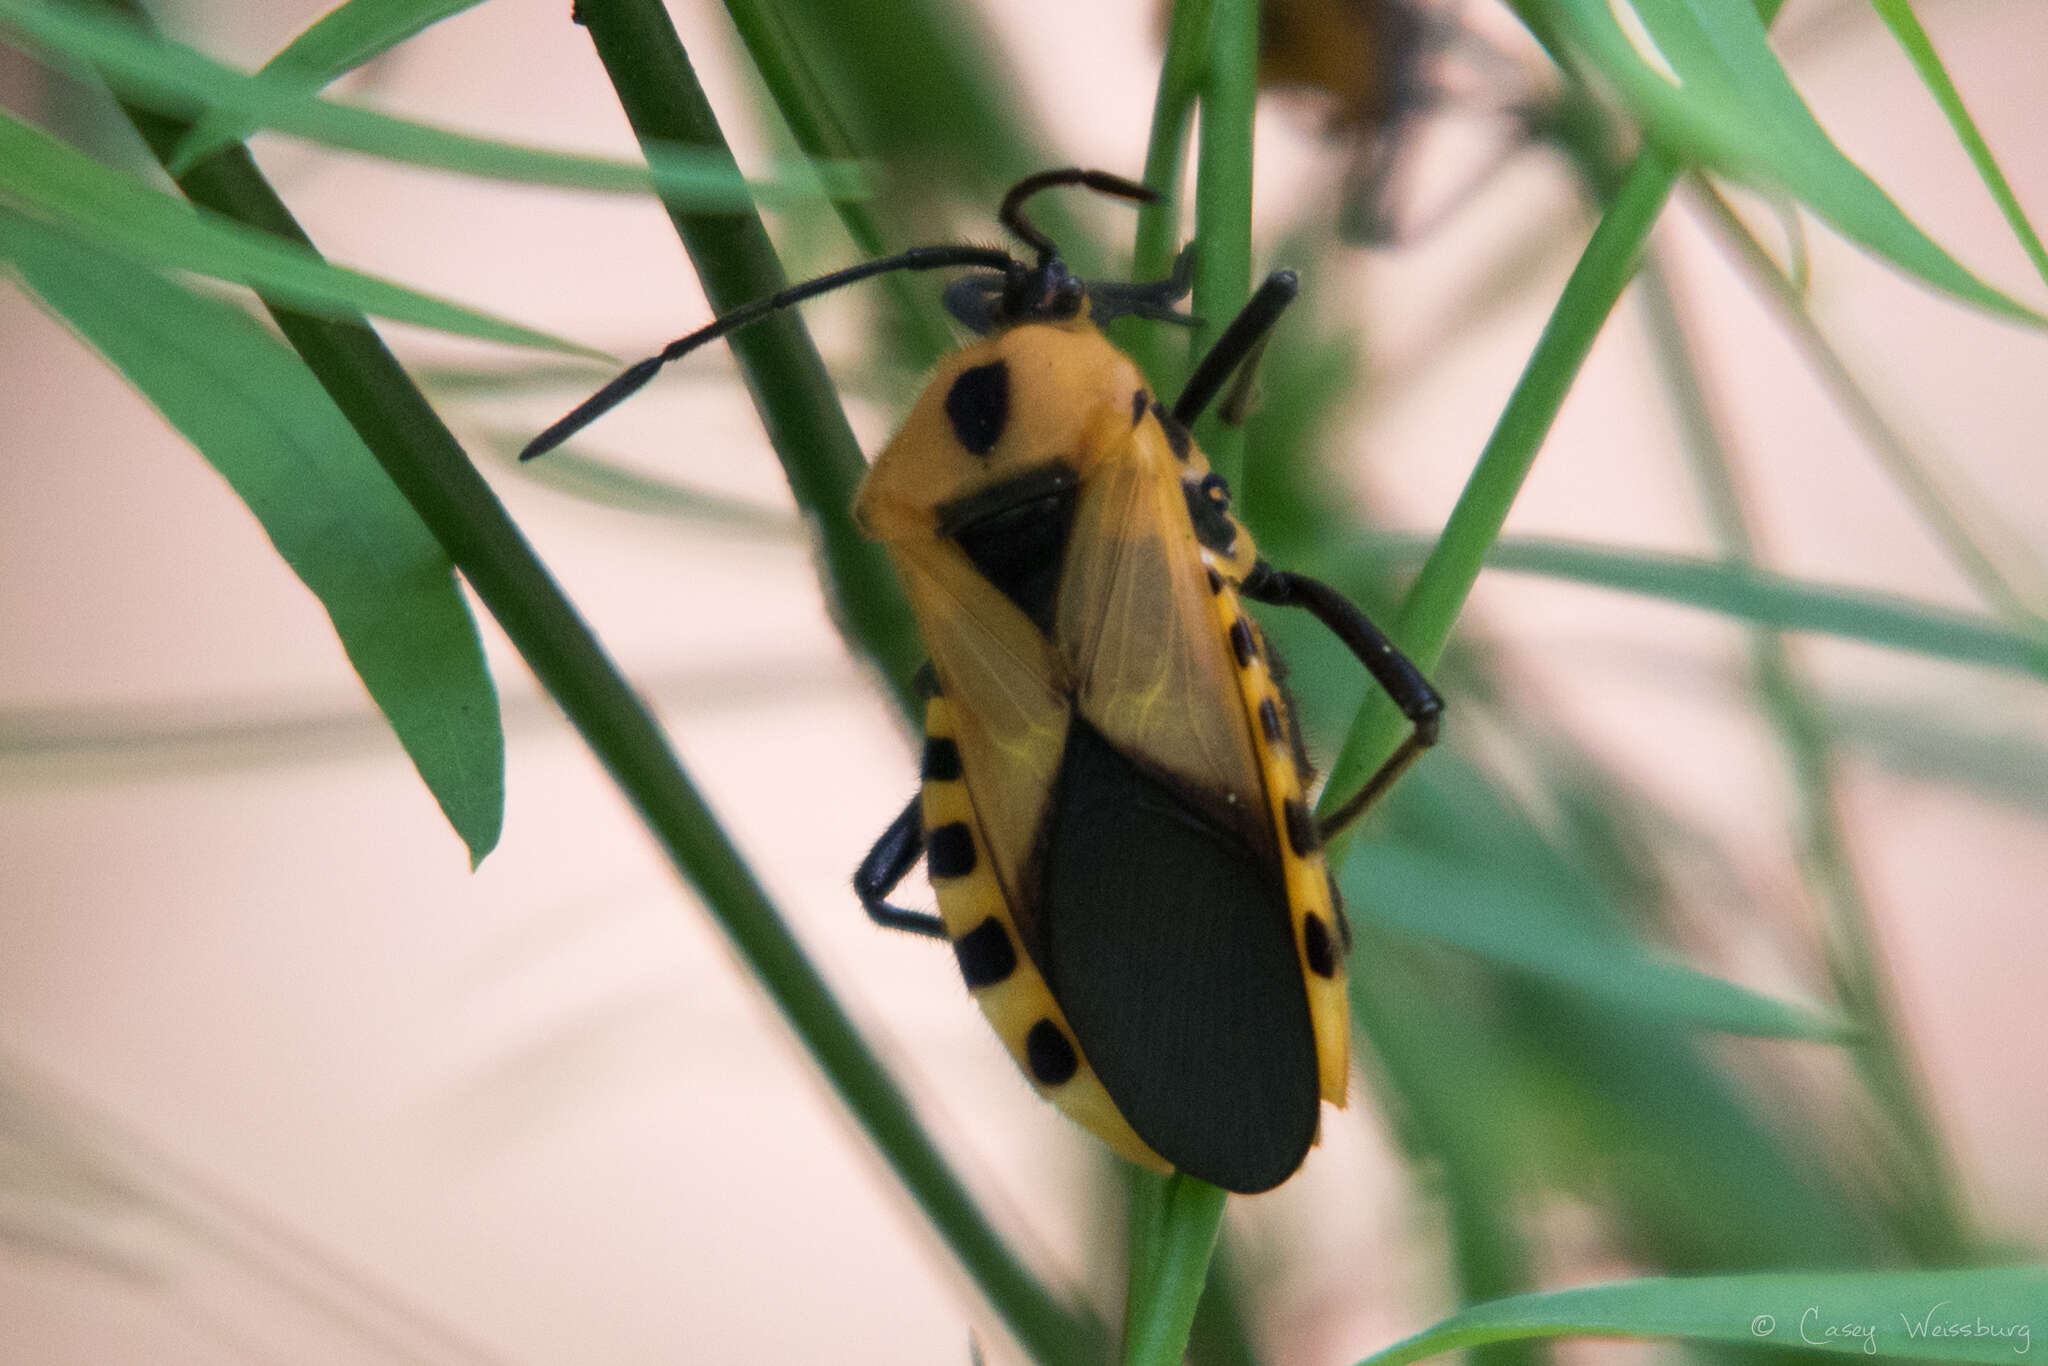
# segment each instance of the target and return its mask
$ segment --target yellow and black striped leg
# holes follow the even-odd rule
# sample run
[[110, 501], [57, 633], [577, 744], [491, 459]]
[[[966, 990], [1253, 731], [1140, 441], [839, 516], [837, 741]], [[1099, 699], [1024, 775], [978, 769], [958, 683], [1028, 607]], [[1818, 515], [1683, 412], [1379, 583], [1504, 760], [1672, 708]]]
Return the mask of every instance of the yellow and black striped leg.
[[1320, 823], [1320, 834], [1326, 841], [1361, 816], [1423, 752], [1438, 741], [1444, 702], [1415, 664], [1402, 654], [1357, 606], [1331, 586], [1305, 576], [1277, 570], [1260, 560], [1240, 586], [1243, 595], [1267, 604], [1305, 607], [1349, 648], [1410, 722], [1413, 729], [1396, 751], [1340, 809]]
[[944, 940], [949, 938], [938, 915], [912, 911], [889, 904], [886, 899], [924, 854], [922, 795], [915, 796], [880, 837], [856, 870], [852, 883], [868, 916], [881, 926]]

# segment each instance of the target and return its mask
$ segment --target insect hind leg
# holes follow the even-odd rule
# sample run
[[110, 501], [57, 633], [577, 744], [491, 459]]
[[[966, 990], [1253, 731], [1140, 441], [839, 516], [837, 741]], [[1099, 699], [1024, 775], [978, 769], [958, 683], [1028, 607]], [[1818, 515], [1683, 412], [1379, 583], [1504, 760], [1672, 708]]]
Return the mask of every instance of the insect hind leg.
[[1421, 672], [1355, 604], [1331, 586], [1309, 577], [1277, 570], [1260, 560], [1240, 586], [1245, 596], [1271, 605], [1305, 607], [1349, 648], [1411, 723], [1410, 735], [1351, 798], [1318, 825], [1322, 839], [1329, 839], [1354, 822], [1440, 737], [1443, 700]]
[[944, 940], [949, 938], [938, 915], [908, 910], [890, 904], [887, 899], [924, 854], [922, 796], [914, 796], [862, 860], [853, 877], [853, 886], [869, 918], [884, 927]]

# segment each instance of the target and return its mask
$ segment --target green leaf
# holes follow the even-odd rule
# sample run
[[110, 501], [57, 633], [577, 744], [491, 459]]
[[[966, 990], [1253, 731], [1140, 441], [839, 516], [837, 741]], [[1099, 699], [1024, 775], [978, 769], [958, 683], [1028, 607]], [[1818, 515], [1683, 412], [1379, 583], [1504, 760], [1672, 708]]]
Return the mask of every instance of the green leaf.
[[72, 149], [39, 130], [0, 114], [0, 202], [155, 267], [190, 271], [242, 284], [293, 306], [335, 317], [362, 312], [442, 331], [508, 344], [603, 357], [572, 343], [324, 261], [315, 254], [163, 194]]
[[[440, 21], [475, 6], [482, 0], [346, 0], [299, 34], [261, 69], [263, 74], [291, 81], [309, 95]], [[185, 138], [166, 167], [175, 179], [206, 158], [253, 133], [258, 125], [220, 110], [205, 115]]]
[[[1871, 591], [1812, 583], [1702, 559], [1528, 538], [1499, 542], [1484, 558], [1488, 569], [1570, 580], [1685, 604], [1780, 630], [1814, 632], [1926, 656], [2048, 678], [2048, 643], [1989, 616], [1954, 611]], [[1404, 558], [1425, 556], [1432, 543], [1423, 539], [1386, 536], [1374, 548], [1375, 556], [1395, 552]]]
[[122, 23], [69, 12], [32, 0], [0, 0], [0, 20], [43, 52], [96, 73], [122, 97], [169, 114], [187, 116], [211, 111], [233, 117], [242, 128], [261, 127], [391, 160], [493, 179], [614, 193], [645, 194], [656, 187], [674, 199], [708, 210], [735, 210], [763, 202], [785, 202], [815, 197], [821, 182], [827, 195], [866, 193], [857, 168], [828, 163], [813, 166], [803, 175], [751, 184], [728, 162], [685, 147], [648, 148], [646, 164], [555, 152], [460, 134], [314, 98], [305, 80], [290, 73], [253, 76], [213, 61], [193, 49], [145, 35]]
[[[1636, 0], [1632, 7], [1603, 0], [1523, 0], [1523, 7], [1551, 21], [1539, 28], [1564, 35], [1574, 50], [1609, 79], [1655, 140], [1679, 156], [1767, 189], [1780, 188], [1796, 197], [1843, 235], [1935, 287], [1994, 313], [2048, 327], [2048, 319], [1978, 279], [1917, 228], [1880, 187], [1838, 149], [1811, 113], [1769, 46], [1767, 30], [1752, 4], [1715, 0]], [[1617, 16], [1636, 19], [1670, 75], [1645, 59]]]
[[1341, 878], [1347, 906], [1387, 927], [1461, 948], [1502, 969], [1537, 977], [1604, 1005], [1693, 1027], [1755, 1037], [1835, 1041], [1844, 1037], [1844, 1025], [1812, 1009], [1780, 1002], [1686, 967], [1655, 958], [1625, 934], [1604, 932], [1537, 877], [1499, 873], [1485, 863], [1441, 857], [1404, 846], [1359, 844], [1345, 864]]
[[1872, 0], [1872, 5], [1909, 56], [1927, 88], [1936, 99], [1986, 185], [2041, 277], [2048, 281], [2048, 253], [2013, 192], [1926, 33], [1906, 0]]
[[322, 602], [355, 669], [470, 853], [473, 865], [491, 851], [500, 835], [504, 789], [504, 745], [498, 703], [474, 625], [447, 556], [313, 378], [293, 354], [233, 305], [191, 293], [147, 270], [11, 213], [0, 212], [0, 248], [34, 292], [129, 379], [207, 459], [251, 509], [286, 562]]
[[1427, 1331], [1365, 1359], [1360, 1366], [1396, 1366], [1481, 1343], [1556, 1337], [1677, 1338], [1732, 1347], [1765, 1347], [1948, 1362], [2009, 1363], [2027, 1360], [2036, 1332], [2048, 1333], [2048, 1268], [2033, 1266], [1940, 1271], [1769, 1274], [1687, 1279], [1650, 1279], [1523, 1296], [1474, 1307], [1445, 1320]]

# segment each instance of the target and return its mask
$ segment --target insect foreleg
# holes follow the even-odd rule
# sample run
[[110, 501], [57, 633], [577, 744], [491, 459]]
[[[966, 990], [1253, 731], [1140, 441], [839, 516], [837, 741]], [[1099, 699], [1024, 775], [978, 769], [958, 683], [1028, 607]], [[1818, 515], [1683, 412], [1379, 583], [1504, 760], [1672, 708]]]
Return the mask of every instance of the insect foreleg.
[[1411, 723], [1412, 731], [1358, 792], [1319, 825], [1323, 839], [1329, 839], [1361, 816], [1425, 750], [1436, 743], [1441, 727], [1442, 699], [1421, 672], [1351, 601], [1329, 585], [1302, 575], [1279, 571], [1260, 560], [1239, 587], [1245, 596], [1271, 605], [1305, 607], [1349, 648]]
[[1171, 414], [1184, 426], [1191, 427], [1241, 365], [1256, 357], [1267, 334], [1299, 291], [1298, 277], [1291, 269], [1273, 272], [1226, 328], [1196, 367], [1180, 397], [1174, 403]]
[[896, 907], [885, 900], [924, 855], [922, 796], [914, 796], [876, 842], [854, 873], [853, 886], [868, 916], [881, 926], [944, 940], [948, 937], [939, 916]]

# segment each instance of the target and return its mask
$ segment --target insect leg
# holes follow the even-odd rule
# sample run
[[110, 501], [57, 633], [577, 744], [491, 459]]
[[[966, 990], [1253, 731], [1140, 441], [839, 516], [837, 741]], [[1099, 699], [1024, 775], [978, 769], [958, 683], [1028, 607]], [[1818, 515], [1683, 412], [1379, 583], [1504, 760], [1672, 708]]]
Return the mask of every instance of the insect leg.
[[1260, 350], [1266, 335], [1299, 291], [1298, 276], [1291, 270], [1279, 270], [1272, 273], [1227, 327], [1197, 366], [1171, 412], [1182, 425], [1190, 428], [1222, 389], [1228, 378]]
[[890, 905], [886, 899], [924, 854], [921, 795], [912, 798], [901, 813], [881, 835], [854, 874], [853, 885], [868, 916], [881, 926], [945, 940], [948, 936], [939, 917]]
[[1260, 560], [1240, 586], [1245, 596], [1271, 605], [1305, 607], [1350, 649], [1411, 723], [1412, 730], [1399, 747], [1343, 806], [1320, 824], [1320, 834], [1327, 840], [1363, 814], [1421, 754], [1438, 740], [1444, 702], [1421, 672], [1351, 601], [1329, 585], [1302, 575], [1279, 571]]
[[1196, 248], [1191, 242], [1178, 254], [1168, 279], [1147, 282], [1092, 282], [1089, 287], [1091, 319], [1099, 325], [1123, 316], [1133, 316], [1152, 321], [1192, 327], [1199, 324], [1199, 319], [1175, 309], [1174, 305], [1191, 291]]

